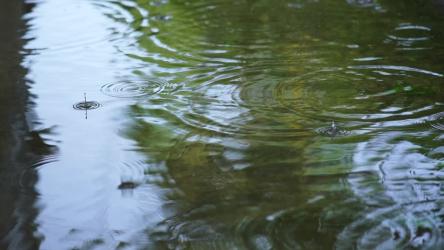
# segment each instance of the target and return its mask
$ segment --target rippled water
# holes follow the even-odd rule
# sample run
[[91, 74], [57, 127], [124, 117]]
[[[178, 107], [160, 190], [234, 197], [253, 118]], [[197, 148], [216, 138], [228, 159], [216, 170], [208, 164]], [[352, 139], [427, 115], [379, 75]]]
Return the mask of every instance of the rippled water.
[[[26, 81], [27, 104], [23, 107], [33, 112], [25, 118], [30, 127], [24, 136], [32, 146], [17, 146], [24, 152], [38, 152], [38, 157], [28, 163], [11, 188], [22, 190], [24, 180], [33, 178], [14, 200], [21, 201], [25, 195], [33, 198], [12, 207], [19, 225], [3, 234], [5, 246], [14, 249], [24, 243], [44, 249], [380, 249], [439, 249], [444, 247], [444, 188], [444, 65], [441, 61], [444, 55], [444, 5], [441, 1], [307, 0], [252, 1], [184, 0], [77, 0], [43, 1], [34, 2], [34, 8], [23, 16], [23, 43], [16, 53], [22, 57], [17, 65], [27, 72], [17, 76]], [[83, 92], [96, 110], [85, 115], [73, 109], [86, 109]]]

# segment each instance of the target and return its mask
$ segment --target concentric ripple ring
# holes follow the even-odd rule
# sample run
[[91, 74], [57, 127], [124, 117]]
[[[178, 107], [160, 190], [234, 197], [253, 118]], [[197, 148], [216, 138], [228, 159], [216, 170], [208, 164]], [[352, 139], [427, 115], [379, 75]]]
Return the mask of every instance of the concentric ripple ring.
[[156, 94], [161, 92], [168, 84], [166, 81], [157, 80], [153, 79], [149, 79], [145, 80], [127, 80], [110, 83], [103, 85], [101, 88], [101, 92], [109, 96], [121, 98], [130, 98], [148, 96]]

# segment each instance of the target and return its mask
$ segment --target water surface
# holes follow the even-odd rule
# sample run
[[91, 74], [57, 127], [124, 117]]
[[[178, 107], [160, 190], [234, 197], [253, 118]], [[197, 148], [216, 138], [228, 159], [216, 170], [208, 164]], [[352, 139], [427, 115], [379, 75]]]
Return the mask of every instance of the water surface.
[[[36, 245], [43, 249], [389, 249], [400, 248], [438, 249], [443, 247], [444, 190], [442, 184], [444, 176], [444, 64], [443, 5], [438, 1], [342, 1], [314, 0], [280, 1], [160, 0], [156, 1], [66, 0], [55, 1], [41, 0], [21, 19], [24, 26], [21, 44], [8, 57], [21, 55], [16, 63], [22, 72], [13, 75], [27, 88], [21, 90], [27, 101], [10, 101], [8, 107], [21, 107], [34, 115], [18, 120], [32, 125], [22, 133], [37, 136], [37, 156], [22, 164], [29, 179], [27, 188], [12, 198], [16, 201], [1, 217], [19, 219], [6, 225], [21, 225], [15, 229], [2, 229], [3, 244], [11, 249], [24, 242], [29, 249]], [[83, 102], [84, 93], [98, 108], [78, 110], [72, 106]], [[11, 162], [19, 162], [10, 148], [0, 147], [2, 154], [12, 157]], [[15, 176], [10, 187], [21, 187], [22, 179]], [[6, 111], [9, 117], [25, 111], [11, 109]], [[2, 166], [2, 177], [14, 172]], [[21, 145], [22, 152], [29, 154], [33, 149]]]

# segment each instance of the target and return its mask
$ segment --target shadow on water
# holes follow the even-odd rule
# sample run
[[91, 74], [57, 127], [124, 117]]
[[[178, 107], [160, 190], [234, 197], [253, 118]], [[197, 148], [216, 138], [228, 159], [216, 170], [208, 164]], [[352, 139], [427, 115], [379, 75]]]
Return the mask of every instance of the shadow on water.
[[32, 10], [34, 4], [30, 3], [25, 4], [21, 1], [4, 1], [0, 10], [0, 116], [2, 120], [0, 127], [0, 201], [1, 205], [0, 214], [0, 249], [37, 249], [41, 238], [36, 232], [38, 226], [34, 222], [38, 209], [35, 203], [38, 196], [34, 186], [38, 179], [36, 169], [40, 165], [50, 162], [57, 149], [45, 140], [45, 135], [50, 134], [52, 129], [37, 130], [38, 126], [35, 122], [35, 114], [32, 109], [32, 96], [28, 93], [29, 82], [26, 78], [27, 69], [22, 66], [22, 61], [24, 52], [23, 45], [27, 42], [22, 37], [26, 31], [27, 27], [24, 15]]

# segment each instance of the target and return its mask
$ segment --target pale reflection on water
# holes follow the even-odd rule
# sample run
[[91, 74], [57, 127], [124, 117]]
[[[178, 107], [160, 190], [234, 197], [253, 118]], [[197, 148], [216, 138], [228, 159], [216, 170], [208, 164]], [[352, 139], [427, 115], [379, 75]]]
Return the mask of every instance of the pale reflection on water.
[[[35, 82], [31, 92], [39, 98], [35, 109], [39, 116], [39, 121], [47, 126], [56, 126], [57, 134], [53, 136], [60, 151], [56, 161], [41, 166], [38, 171], [39, 179], [36, 188], [39, 195], [36, 205], [40, 211], [35, 220], [37, 227], [36, 233], [42, 237], [40, 249], [62, 249], [85, 248], [96, 246], [106, 249], [116, 248], [120, 242], [139, 242], [144, 230], [162, 220], [162, 193], [158, 187], [144, 183], [144, 170], [143, 159], [135, 152], [131, 151], [134, 143], [120, 136], [120, 132], [127, 122], [125, 112], [126, 107], [131, 104], [133, 100], [117, 100], [102, 94], [99, 89], [103, 83], [117, 81], [121, 77], [130, 73], [131, 62], [117, 51], [111, 41], [118, 35], [113, 35], [113, 29], [120, 29], [119, 25], [115, 26], [88, 1], [47, 1], [39, 3], [34, 11], [29, 15], [31, 27], [26, 36], [36, 38], [27, 43], [27, 47], [36, 51], [35, 55], [28, 56], [25, 63], [30, 69], [29, 77]], [[88, 99], [98, 101], [102, 106], [97, 109], [88, 111], [88, 120], [84, 116], [84, 112], [73, 110], [72, 105], [83, 100], [83, 93], [87, 93]], [[119, 190], [119, 185], [124, 181], [140, 182], [140, 186], [133, 190]]]

